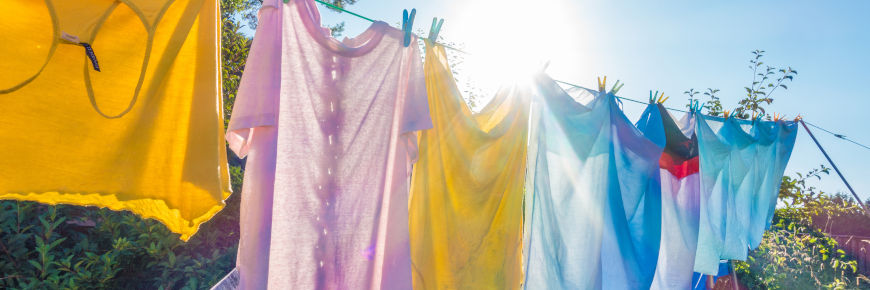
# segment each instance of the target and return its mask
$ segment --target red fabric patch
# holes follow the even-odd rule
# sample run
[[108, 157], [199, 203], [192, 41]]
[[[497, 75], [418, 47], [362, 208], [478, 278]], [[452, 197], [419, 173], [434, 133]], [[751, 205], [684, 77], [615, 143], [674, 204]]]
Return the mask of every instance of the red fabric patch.
[[671, 172], [676, 178], [680, 179], [693, 174], [697, 173], [699, 170], [698, 160], [698, 156], [693, 157], [687, 160], [682, 158], [676, 157], [666, 153], [661, 155], [660, 162], [660, 168], [665, 169]]

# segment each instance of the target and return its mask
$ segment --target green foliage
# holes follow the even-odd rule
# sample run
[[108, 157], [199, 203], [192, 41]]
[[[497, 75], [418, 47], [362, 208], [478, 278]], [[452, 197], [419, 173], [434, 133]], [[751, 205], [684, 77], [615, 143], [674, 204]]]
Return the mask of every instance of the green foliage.
[[776, 211], [771, 229], [766, 232], [760, 246], [751, 252], [747, 261], [735, 263], [735, 271], [740, 275], [739, 280], [751, 289], [802, 289], [809, 288], [846, 289], [870, 289], [870, 280], [858, 272], [857, 262], [840, 249], [837, 241], [818, 229], [820, 220], [827, 224], [835, 217], [861, 213], [861, 208], [845, 195], [828, 195], [807, 184], [807, 179], [820, 178], [822, 174], [828, 174], [829, 168], [822, 166], [821, 169], [814, 169], [805, 174], [798, 173], [796, 178], [787, 176], [783, 178], [780, 191], [780, 201], [785, 205]]
[[734, 110], [733, 114], [742, 119], [749, 119], [758, 116], [770, 118], [763, 107], [773, 102], [772, 94], [777, 88], [788, 89], [785, 81], [792, 81], [798, 72], [790, 67], [784, 68], [771, 67], [766, 65], [762, 68], [764, 62], [760, 59], [764, 56], [765, 50], [756, 50], [752, 52], [755, 57], [750, 60], [750, 64], [749, 68], [753, 70], [753, 79], [751, 85], [745, 88], [746, 92], [746, 97], [738, 102], [739, 106]]
[[[121, 288], [144, 289], [199, 289], [208, 288], [234, 267], [236, 246], [238, 238], [237, 217], [228, 216], [226, 211], [208, 223], [187, 243], [181, 241], [178, 235], [170, 232], [160, 223], [150, 219], [144, 220], [128, 212], [116, 212], [112, 210], [63, 205], [53, 206], [30, 202], [2, 201], [0, 207], [0, 288], [49, 289], [116, 289]], [[238, 207], [227, 210], [238, 212]]]
[[[709, 100], [705, 102], [702, 108], [707, 109], [706, 114], [713, 116], [723, 116], [723, 108], [719, 98], [715, 95], [721, 90], [717, 89], [708, 88], [703, 94], [709, 98]], [[692, 103], [698, 98], [694, 97], [702, 92], [696, 91], [692, 88], [682, 93], [689, 96], [689, 103], [685, 106], [690, 109]]]

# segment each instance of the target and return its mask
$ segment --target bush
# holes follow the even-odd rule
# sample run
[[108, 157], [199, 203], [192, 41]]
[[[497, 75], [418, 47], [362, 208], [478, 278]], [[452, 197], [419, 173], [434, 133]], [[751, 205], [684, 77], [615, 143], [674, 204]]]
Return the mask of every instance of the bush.
[[839, 247], [838, 242], [827, 234], [819, 230], [819, 224], [829, 225], [832, 218], [844, 216], [851, 217], [861, 213], [860, 207], [849, 197], [842, 195], [829, 195], [805, 184], [809, 178], [819, 178], [830, 170], [823, 166], [806, 174], [797, 173], [797, 178], [787, 176], [783, 178], [779, 196], [782, 206], [776, 210], [772, 227], [765, 233], [760, 246], [750, 253], [747, 261], [734, 263], [740, 282], [752, 289], [798, 289], [815, 288], [838, 289], [870, 289], [870, 281], [858, 271], [857, 262]]
[[0, 274], [0, 288], [67, 289], [207, 289], [234, 267], [238, 236], [238, 199], [236, 194], [228, 200], [228, 206], [218, 215], [206, 224], [186, 243], [181, 241], [178, 234], [172, 233], [161, 223], [150, 219], [145, 220], [128, 212], [117, 212], [101, 208], [61, 205], [53, 206], [30, 202], [0, 201]]

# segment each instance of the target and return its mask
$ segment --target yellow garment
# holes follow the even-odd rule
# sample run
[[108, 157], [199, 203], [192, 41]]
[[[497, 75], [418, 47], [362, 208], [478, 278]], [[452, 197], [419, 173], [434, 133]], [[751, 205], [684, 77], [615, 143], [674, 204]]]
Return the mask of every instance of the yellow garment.
[[[157, 219], [186, 240], [205, 222], [222, 208], [229, 191], [220, 97], [219, 44], [220, 23], [217, 0], [81, 0], [71, 1], [6, 0], [0, 10], [0, 150], [0, 199], [28, 200], [51, 204], [68, 204], [106, 207], [115, 210], [128, 210], [143, 217]], [[92, 46], [102, 71], [94, 71], [82, 46], [66, 41], [75, 38]]]
[[430, 112], [434, 128], [423, 132], [420, 138], [420, 157], [413, 170], [410, 206], [410, 233], [414, 289], [512, 289], [521, 287], [522, 208], [527, 148], [529, 98], [528, 90], [519, 87], [502, 88], [482, 112], [472, 115], [459, 92], [447, 62], [444, 48], [427, 42], [425, 68], [426, 82]]

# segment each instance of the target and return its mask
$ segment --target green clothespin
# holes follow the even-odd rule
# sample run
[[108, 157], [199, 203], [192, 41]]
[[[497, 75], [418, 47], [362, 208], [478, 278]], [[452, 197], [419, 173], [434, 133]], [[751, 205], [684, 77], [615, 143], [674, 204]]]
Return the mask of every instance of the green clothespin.
[[620, 84], [620, 80], [617, 80], [613, 87], [611, 88], [610, 92], [611, 94], [615, 94], [624, 86], [624, 82], [623, 84]]
[[283, 0], [283, 1], [285, 4], [290, 2], [290, 0]]
[[409, 15], [407, 8], [403, 12], [403, 20], [402, 29], [404, 33], [404, 41], [403, 43], [406, 48], [410, 45], [413, 26], [414, 19], [416, 14], [416, 9], [412, 9]]
[[657, 97], [659, 93], [657, 90], [654, 94], [652, 90], [650, 90], [649, 93], [649, 103], [651, 104], [655, 103], [656, 97]]
[[437, 40], [439, 33], [445, 19], [440, 19], [439, 21], [437, 17], [433, 17], [432, 26], [430, 27], [430, 31], [428, 37], [429, 42], [433, 44], [434, 44], [438, 41]]

